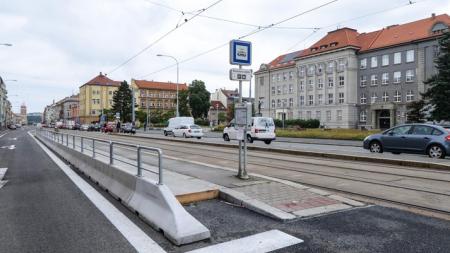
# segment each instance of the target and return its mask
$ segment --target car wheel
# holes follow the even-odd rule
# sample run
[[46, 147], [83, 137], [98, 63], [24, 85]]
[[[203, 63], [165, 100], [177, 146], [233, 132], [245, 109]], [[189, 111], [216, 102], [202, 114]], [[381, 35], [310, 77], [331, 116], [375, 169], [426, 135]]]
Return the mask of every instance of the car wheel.
[[197, 139], [201, 139], [201, 137], [197, 137]]
[[223, 137], [224, 141], [230, 141], [230, 139], [228, 135], [229, 134], [224, 134]]
[[433, 158], [437, 158], [441, 159], [445, 158], [445, 152], [441, 146], [439, 145], [433, 145], [428, 148], [428, 152], [429, 157]]
[[183, 137], [186, 138], [187, 138], [186, 134], [184, 133], [183, 132]]
[[380, 142], [376, 141], [372, 141], [370, 144], [369, 148], [370, 152], [375, 153], [381, 153], [383, 152], [382, 147]]
[[264, 143], [268, 145], [271, 143], [271, 140], [265, 140]]
[[251, 135], [247, 135], [247, 142], [249, 143], [253, 143], [253, 137], [252, 139]]
[[168, 134], [165, 130], [164, 132], [164, 136], [168, 136]]

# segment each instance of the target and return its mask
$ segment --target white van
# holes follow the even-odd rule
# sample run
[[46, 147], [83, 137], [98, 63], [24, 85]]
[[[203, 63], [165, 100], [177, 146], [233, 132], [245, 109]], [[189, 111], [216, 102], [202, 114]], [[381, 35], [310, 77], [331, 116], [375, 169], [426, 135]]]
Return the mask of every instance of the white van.
[[194, 123], [194, 118], [192, 117], [175, 117], [169, 119], [169, 123], [167, 127], [165, 128], [164, 129], [164, 136], [173, 135], [173, 129], [174, 129], [182, 125], [193, 125]]
[[[273, 119], [269, 117], [252, 117], [252, 121], [250, 130], [248, 131], [246, 136], [247, 142], [251, 143], [255, 140], [260, 140], [265, 142], [263, 143], [269, 144], [276, 139], [275, 129], [275, 125]], [[223, 138], [225, 141], [229, 141], [232, 139], [236, 139], [237, 131], [237, 125], [235, 127], [234, 118], [228, 126], [224, 128], [223, 133]]]

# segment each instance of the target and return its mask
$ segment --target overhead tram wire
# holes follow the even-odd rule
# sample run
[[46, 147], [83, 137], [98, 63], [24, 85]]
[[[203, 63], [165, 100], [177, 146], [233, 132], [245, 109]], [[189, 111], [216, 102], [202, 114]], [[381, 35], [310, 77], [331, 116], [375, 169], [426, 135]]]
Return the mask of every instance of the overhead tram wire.
[[409, 6], [417, 3], [420, 2], [428, 1], [429, 0], [425, 0], [412, 2], [408, 0], [406, 4], [402, 4], [391, 8], [384, 9], [379, 11], [373, 12], [356, 17], [345, 20], [340, 21], [326, 26], [321, 27], [316, 30], [312, 33], [303, 38], [302, 39], [291, 46], [287, 51], [292, 51], [295, 47], [309, 38], [317, 32], [321, 30], [335, 26], [344, 23], [363, 18], [382, 13]]
[[188, 22], [197, 17], [202, 13], [206, 11], [219, 3], [224, 0], [218, 0], [213, 3], [207, 7], [202, 9], [196, 14], [189, 18], [185, 19], [185, 20], [182, 24], [177, 23], [177, 25], [173, 28], [154, 41], [132, 56], [122, 63], [117, 66], [113, 69], [106, 74], [110, 74], [114, 72], [130, 62], [137, 57], [143, 53], [173, 32]]
[[[282, 20], [265, 26], [259, 27], [256, 29], [248, 33], [237, 38], [238, 39], [243, 39], [247, 37], [251, 36], [255, 34], [272, 28], [278, 25], [291, 20], [298, 17], [319, 9], [338, 1], [340, 0], [332, 0], [302, 12], [290, 17], [286, 18]], [[215, 47], [183, 60], [179, 61], [179, 65], [180, 64], [187, 62], [204, 55], [217, 50], [223, 47], [228, 45], [229, 41], [226, 42]], [[147, 74], [141, 76], [140, 78], [143, 78], [157, 73], [170, 68], [176, 66], [176, 64], [172, 64], [165, 67], [163, 68]]]

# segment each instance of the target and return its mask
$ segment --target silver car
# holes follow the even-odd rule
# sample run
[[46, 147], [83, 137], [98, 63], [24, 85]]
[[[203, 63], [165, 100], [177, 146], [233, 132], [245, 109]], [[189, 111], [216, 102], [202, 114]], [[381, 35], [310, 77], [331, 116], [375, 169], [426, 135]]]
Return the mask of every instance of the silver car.
[[432, 158], [445, 158], [446, 155], [450, 155], [450, 129], [438, 125], [426, 124], [406, 124], [404, 125], [397, 126], [380, 133], [371, 135], [365, 138], [363, 144], [364, 148], [369, 150], [374, 153], [391, 152], [395, 154], [406, 153], [426, 154]]

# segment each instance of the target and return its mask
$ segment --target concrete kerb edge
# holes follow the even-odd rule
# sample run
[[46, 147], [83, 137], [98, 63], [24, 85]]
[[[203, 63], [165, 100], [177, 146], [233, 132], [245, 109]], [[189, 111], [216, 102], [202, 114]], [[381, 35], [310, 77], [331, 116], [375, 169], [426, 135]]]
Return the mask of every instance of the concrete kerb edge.
[[[422, 168], [444, 170], [450, 170], [450, 166], [442, 164], [432, 163], [428, 162], [412, 161], [391, 159], [383, 158], [367, 157], [350, 155], [330, 153], [324, 153], [308, 151], [293, 150], [273, 148], [268, 148], [252, 146], [247, 146], [248, 150], [253, 150], [258, 151], [279, 153], [295, 155], [311, 156], [316, 157], [328, 158], [344, 160], [351, 161], [359, 161], [376, 163], [405, 166]], [[177, 142], [193, 144], [202, 145], [221, 147], [234, 148], [239, 147], [235, 144], [212, 143], [204, 142], [199, 142], [184, 140], [170, 139], [170, 141]], [[146, 136], [138, 136], [118, 134], [113, 135], [125, 136], [135, 138], [142, 138], [158, 140], [168, 140], [167, 138], [163, 138]]]
[[[207, 239], [211, 236], [209, 229], [208, 229], [185, 210], [168, 188], [164, 185], [159, 185], [152, 180], [145, 178], [139, 178], [122, 170], [121, 172], [133, 177], [136, 185], [130, 194], [125, 194], [126, 198], [110, 183], [114, 180], [107, 174], [97, 172], [96, 175], [90, 177], [92, 181], [97, 183], [110, 194], [116, 198], [120, 196], [122, 204], [134, 212], [138, 213], [140, 218], [157, 230], [162, 230], [165, 236], [176, 245], [186, 244]], [[37, 139], [67, 162], [78, 169], [77, 165], [82, 167], [86, 161], [76, 161], [81, 158], [74, 157], [68, 151], [75, 154], [80, 155], [87, 160], [92, 159], [94, 164], [94, 168], [86, 164], [86, 167], [91, 167], [93, 171], [100, 167], [105, 170], [109, 165], [58, 143], [54, 143], [39, 136], [35, 135]], [[101, 174], [110, 179], [101, 179], [97, 177]], [[85, 170], [85, 174], [93, 172]]]

